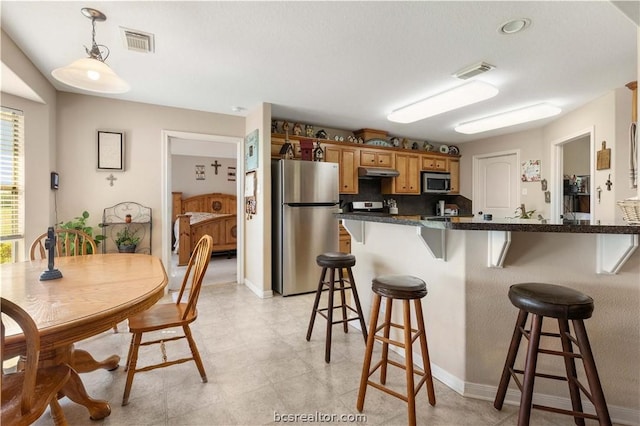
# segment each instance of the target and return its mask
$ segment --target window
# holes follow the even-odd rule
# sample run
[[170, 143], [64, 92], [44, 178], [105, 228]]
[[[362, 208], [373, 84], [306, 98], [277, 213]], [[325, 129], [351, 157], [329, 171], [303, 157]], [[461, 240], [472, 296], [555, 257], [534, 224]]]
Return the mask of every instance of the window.
[[5, 263], [15, 261], [15, 254], [16, 241], [22, 239], [24, 234], [24, 118], [22, 112], [8, 108], [2, 107], [0, 114], [1, 123], [0, 130], [0, 263]]

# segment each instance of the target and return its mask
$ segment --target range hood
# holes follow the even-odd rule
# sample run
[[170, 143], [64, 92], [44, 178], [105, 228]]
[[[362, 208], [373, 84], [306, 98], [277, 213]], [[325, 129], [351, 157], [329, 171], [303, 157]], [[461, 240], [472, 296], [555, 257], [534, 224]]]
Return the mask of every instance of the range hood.
[[359, 178], [381, 178], [394, 177], [399, 176], [399, 172], [395, 169], [374, 167], [358, 167], [358, 174]]

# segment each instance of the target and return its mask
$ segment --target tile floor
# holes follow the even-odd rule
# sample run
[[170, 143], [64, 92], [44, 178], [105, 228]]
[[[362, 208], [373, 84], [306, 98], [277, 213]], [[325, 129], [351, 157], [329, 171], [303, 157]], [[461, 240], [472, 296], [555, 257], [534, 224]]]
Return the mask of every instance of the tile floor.
[[[338, 414], [359, 414], [355, 408], [364, 350], [362, 335], [353, 328], [347, 335], [335, 328], [331, 364], [324, 363], [324, 319], [318, 317], [311, 342], [305, 340], [306, 329], [314, 295], [259, 299], [242, 284], [216, 284], [203, 287], [199, 305], [199, 317], [192, 327], [208, 376], [208, 384], [201, 383], [196, 367], [192, 362], [137, 374], [134, 380], [129, 406], [120, 406], [126, 373], [122, 367], [130, 338], [125, 322], [119, 325], [120, 333], [110, 331], [78, 343], [77, 347], [88, 350], [98, 360], [117, 352], [122, 359], [120, 368], [114, 371], [101, 370], [81, 375], [91, 397], [111, 401], [112, 414], [100, 422], [91, 421], [86, 410], [65, 398], [61, 400], [69, 425], [252, 425], [275, 424], [275, 414], [315, 413]], [[517, 407], [505, 406], [502, 411], [495, 410], [491, 402], [462, 397], [439, 382], [435, 381], [437, 405], [429, 407], [425, 389], [420, 390], [417, 403], [417, 420], [419, 425], [517, 425]], [[355, 423], [370, 425], [406, 425], [406, 404], [369, 386], [363, 414], [367, 419]], [[534, 411], [531, 425], [573, 425], [571, 417]], [[391, 368], [388, 383], [401, 389], [404, 383], [404, 371]], [[159, 348], [142, 348], [139, 360], [159, 361]], [[166, 343], [169, 357], [185, 352], [185, 341]], [[52, 425], [51, 417], [45, 412], [36, 425]]]

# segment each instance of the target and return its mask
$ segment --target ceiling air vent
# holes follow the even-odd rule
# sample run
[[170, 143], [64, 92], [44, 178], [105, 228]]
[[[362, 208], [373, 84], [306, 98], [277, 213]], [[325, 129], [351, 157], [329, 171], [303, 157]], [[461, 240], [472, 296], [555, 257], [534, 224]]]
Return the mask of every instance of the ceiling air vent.
[[154, 35], [150, 33], [120, 27], [121, 34], [125, 47], [129, 50], [146, 53], [153, 53], [155, 49], [154, 48]]
[[477, 75], [491, 70], [495, 68], [495, 66], [489, 64], [484, 62], [480, 62], [465, 68], [453, 74], [453, 76], [460, 79], [465, 80]]

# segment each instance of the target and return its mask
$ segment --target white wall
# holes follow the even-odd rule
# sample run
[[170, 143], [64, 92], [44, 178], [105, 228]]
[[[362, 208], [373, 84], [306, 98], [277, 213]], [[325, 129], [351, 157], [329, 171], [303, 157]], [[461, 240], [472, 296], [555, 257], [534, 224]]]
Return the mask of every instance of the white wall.
[[584, 175], [590, 175], [590, 142], [589, 137], [584, 137], [566, 144], [563, 147], [563, 175], [575, 176]]
[[50, 172], [56, 170], [56, 91], [15, 44], [3, 30], [0, 35], [2, 62], [16, 74], [44, 100], [44, 104], [28, 100], [23, 98], [2, 93], [2, 105], [23, 111], [25, 119], [25, 189], [25, 220], [25, 236], [24, 241], [20, 243], [17, 249], [17, 260], [21, 261], [28, 257], [27, 252], [32, 241], [41, 234], [47, 231], [47, 226], [53, 226], [56, 221], [54, 209], [54, 191], [50, 190]]
[[[473, 200], [472, 188], [473, 180], [472, 164], [474, 156], [483, 154], [513, 150], [520, 150], [520, 161], [541, 160], [543, 156], [541, 143], [542, 135], [541, 129], [534, 129], [526, 131], [473, 141], [459, 145], [462, 156], [460, 160], [461, 195]], [[528, 211], [534, 209], [545, 217], [549, 217], [549, 204], [544, 203], [544, 193], [541, 189], [541, 182], [521, 182], [521, 188], [528, 190], [526, 195], [519, 194], [520, 198], [520, 203], [524, 203]], [[549, 162], [541, 161], [541, 178], [549, 180]]]
[[[59, 218], [66, 221], [86, 209], [90, 214], [89, 224], [96, 225], [101, 221], [103, 208], [125, 201], [134, 201], [153, 208], [153, 254], [160, 255], [162, 238], [161, 189], [161, 130], [170, 130], [227, 136], [242, 137], [244, 130], [244, 118], [233, 116], [195, 111], [61, 92], [58, 96], [57, 140], [59, 141], [57, 154], [61, 185], [58, 203]], [[123, 130], [126, 136], [126, 171], [112, 173], [117, 179], [112, 187], [106, 179], [110, 173], [96, 170], [97, 153], [96, 134], [98, 129]]]
[[[607, 147], [611, 148], [611, 169], [595, 171], [595, 187], [599, 186], [603, 189], [600, 204], [596, 203], [595, 218], [604, 221], [612, 221], [622, 217], [616, 202], [627, 197], [630, 192], [627, 182], [629, 146], [628, 127], [630, 123], [631, 105], [631, 93], [625, 86], [612, 91], [563, 116], [541, 128], [468, 142], [460, 145], [461, 156], [461, 194], [466, 197], [472, 199], [472, 158], [476, 155], [513, 149], [521, 149], [521, 161], [532, 159], [541, 159], [541, 178], [551, 182], [551, 153], [553, 144], [593, 127], [596, 144], [596, 150], [600, 149], [602, 140], [607, 141]], [[527, 195], [520, 195], [521, 201], [529, 209], [535, 209], [546, 217], [550, 217], [550, 204], [544, 203], [544, 195], [539, 182], [522, 182], [522, 188], [527, 190]], [[614, 184], [611, 191], [607, 191], [605, 183], [610, 174]]]
[[256, 172], [256, 189], [257, 213], [249, 217], [245, 215], [245, 226], [244, 239], [245, 249], [244, 268], [245, 284], [260, 297], [268, 297], [272, 296], [271, 273], [271, 170], [270, 166], [271, 156], [271, 105], [266, 103], [250, 111], [246, 119], [245, 136], [257, 129], [259, 134], [259, 155], [258, 168]]
[[[172, 191], [179, 191], [183, 192], [183, 198], [200, 194], [217, 192], [227, 194], [236, 194], [236, 176], [229, 180], [229, 168], [234, 167], [233, 172], [237, 173], [237, 167], [236, 160], [232, 159], [216, 157], [195, 156], [171, 155], [172, 180], [171, 187]], [[205, 172], [205, 180], [196, 180], [195, 165], [200, 165], [204, 166]], [[222, 166], [218, 166], [218, 174], [215, 173], [215, 167], [211, 166], [216, 162]]]

